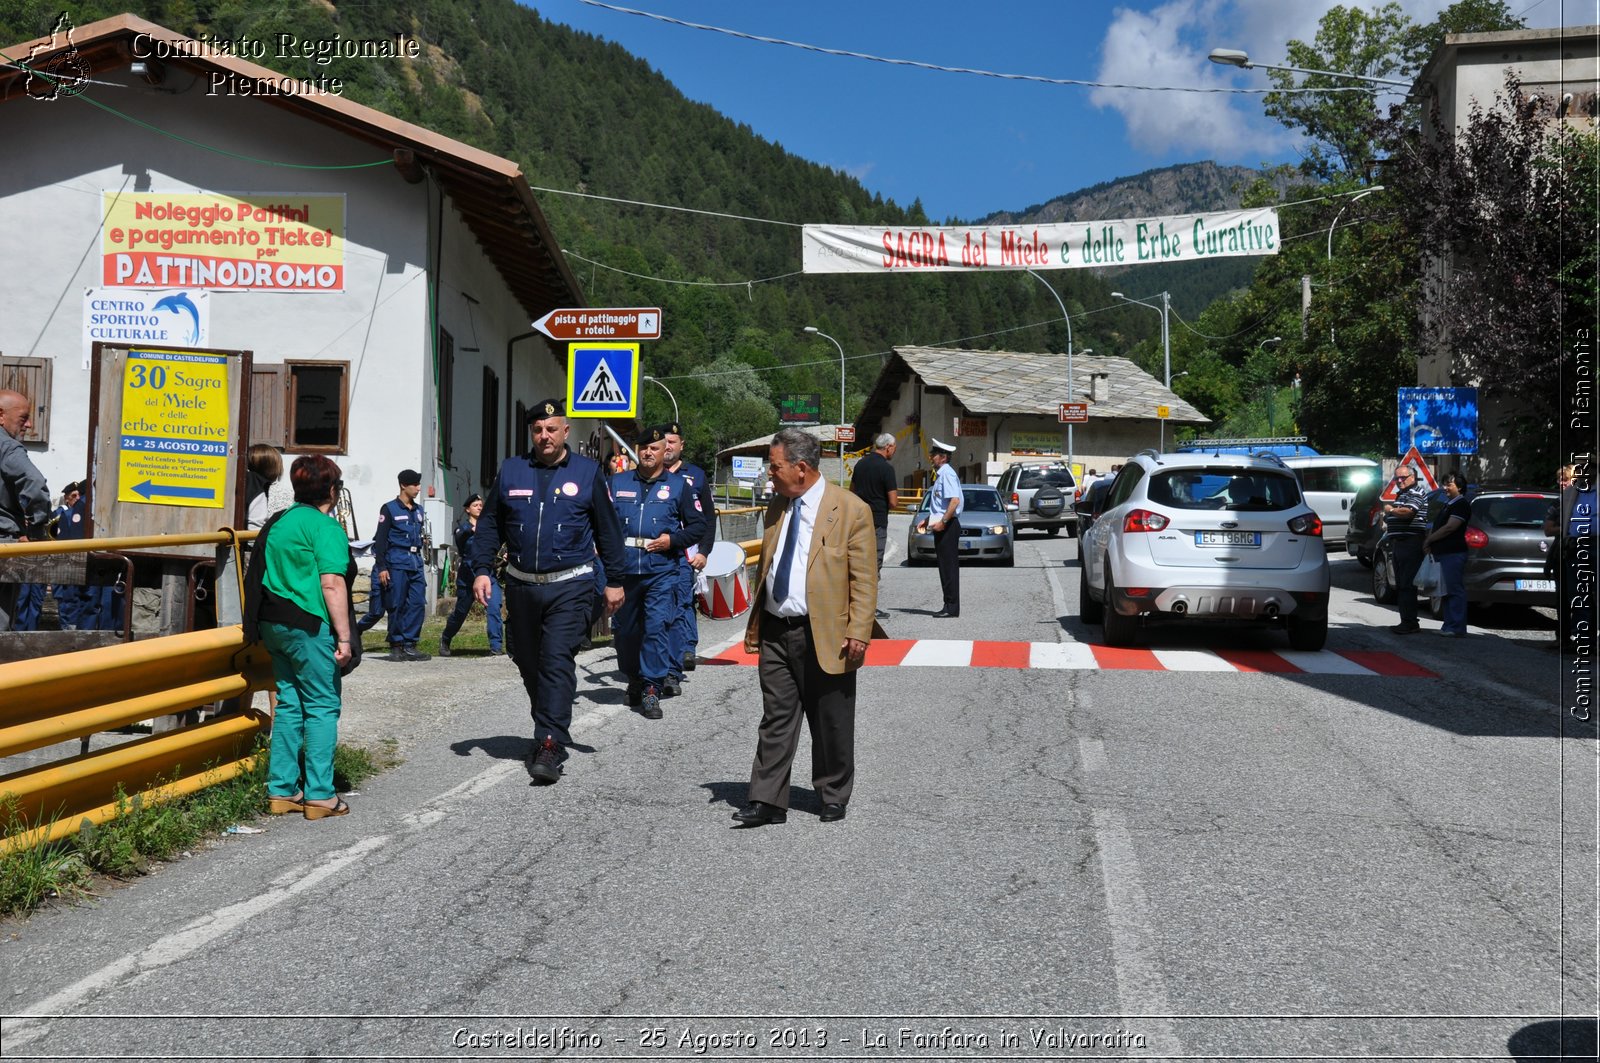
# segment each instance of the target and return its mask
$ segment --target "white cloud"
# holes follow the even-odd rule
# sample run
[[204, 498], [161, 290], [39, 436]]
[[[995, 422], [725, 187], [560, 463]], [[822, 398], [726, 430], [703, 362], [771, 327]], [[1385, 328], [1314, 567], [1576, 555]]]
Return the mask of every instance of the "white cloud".
[[[1289, 39], [1314, 40], [1319, 20], [1338, 0], [1174, 0], [1146, 10], [1117, 9], [1106, 31], [1097, 80], [1117, 83], [1177, 85], [1200, 87], [1267, 87], [1264, 73], [1218, 66], [1207, 59], [1211, 49], [1222, 47], [1244, 50], [1261, 63], [1282, 63]], [[1251, 164], [1281, 154], [1296, 142], [1289, 130], [1262, 115], [1260, 95], [1096, 89], [1090, 98], [1098, 107], [1115, 109], [1126, 122], [1128, 140], [1135, 148], [1161, 158], [1180, 152]], [[1403, 11], [1416, 22], [1430, 22], [1451, 0], [1401, 0]], [[1529, 13], [1530, 24], [1540, 24], [1538, 9]], [[1553, 15], [1560, 0], [1545, 0]], [[1359, 5], [1376, 9], [1378, 1]], [[1564, 0], [1569, 8], [1578, 0]]]

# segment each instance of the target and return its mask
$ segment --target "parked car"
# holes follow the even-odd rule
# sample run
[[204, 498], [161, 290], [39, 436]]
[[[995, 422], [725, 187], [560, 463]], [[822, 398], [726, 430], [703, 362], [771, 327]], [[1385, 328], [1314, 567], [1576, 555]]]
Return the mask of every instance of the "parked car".
[[[1470, 515], [1466, 532], [1468, 550], [1464, 576], [1468, 605], [1509, 604], [1551, 607], [1557, 603], [1555, 583], [1543, 571], [1550, 543], [1542, 531], [1544, 513], [1558, 496], [1552, 492], [1506, 488], [1479, 489], [1470, 499]], [[1385, 604], [1394, 601], [1393, 562], [1387, 543], [1381, 543], [1374, 559], [1373, 578], [1374, 599]], [[1443, 616], [1443, 597], [1433, 596], [1429, 604], [1434, 616]]]
[[[988, 485], [967, 484], [962, 486], [963, 508], [957, 519], [961, 528], [959, 555], [961, 561], [991, 560], [1008, 567], [1014, 565], [1014, 533], [1011, 513], [996, 488]], [[929, 517], [929, 495], [925, 493], [920, 506], [913, 515], [907, 541], [907, 557], [910, 564], [931, 563], [935, 561], [934, 536], [931, 532], [918, 533], [917, 527]]]
[[1284, 457], [1283, 462], [1298, 474], [1305, 498], [1322, 520], [1324, 543], [1330, 547], [1345, 545], [1350, 514], [1356, 495], [1363, 486], [1376, 481], [1381, 485], [1383, 474], [1381, 464], [1370, 459], [1345, 455], [1301, 456]]
[[1382, 492], [1388, 481], [1381, 477], [1375, 477], [1358, 489], [1351, 503], [1345, 541], [1346, 551], [1368, 569], [1372, 567], [1375, 548], [1385, 532]]
[[1062, 462], [1035, 462], [1012, 463], [1001, 475], [996, 487], [1005, 502], [1016, 507], [1012, 520], [1017, 531], [1039, 529], [1056, 536], [1065, 527], [1071, 536], [1077, 534], [1077, 517], [1072, 507], [1077, 495], [1078, 485], [1070, 466]]
[[1108, 476], [1095, 479], [1083, 488], [1078, 499], [1073, 506], [1077, 519], [1077, 534], [1081, 537], [1092, 525], [1104, 509], [1104, 504], [1114, 479]]
[[1326, 643], [1330, 572], [1319, 516], [1304, 498], [1297, 476], [1278, 457], [1143, 452], [1127, 461], [1112, 486], [1101, 515], [1080, 539], [1080, 615], [1085, 623], [1102, 623], [1106, 642], [1116, 647], [1133, 644], [1141, 623], [1235, 621], [1283, 625], [1295, 650], [1318, 650]]

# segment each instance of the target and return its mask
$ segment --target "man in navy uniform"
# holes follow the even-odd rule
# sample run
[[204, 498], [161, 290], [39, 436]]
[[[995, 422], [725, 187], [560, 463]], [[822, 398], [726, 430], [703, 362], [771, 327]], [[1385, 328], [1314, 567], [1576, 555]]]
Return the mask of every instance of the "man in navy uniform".
[[384, 602], [389, 614], [388, 637], [390, 652], [387, 659], [394, 662], [414, 662], [430, 660], [430, 656], [419, 652], [417, 647], [426, 608], [426, 589], [423, 559], [424, 513], [416, 501], [420, 490], [421, 476], [416, 470], [406, 469], [398, 474], [399, 491], [396, 498], [384, 503], [380, 510], [374, 547], [374, 571], [383, 590]]
[[683, 475], [666, 469], [669, 424], [647, 429], [640, 441], [638, 468], [616, 474], [611, 480], [611, 496], [623, 529], [625, 562], [622, 572], [625, 601], [617, 613], [614, 629], [619, 667], [629, 677], [628, 700], [646, 719], [661, 719], [660, 701], [674, 665], [682, 665], [674, 626], [681, 616], [681, 582], [686, 569], [683, 550], [700, 540], [707, 519], [700, 501]]
[[569, 424], [559, 400], [537, 402], [530, 413], [531, 451], [505, 460], [487, 497], [469, 553], [476, 600], [488, 605], [495, 553], [503, 544], [507, 550], [505, 600], [509, 616], [510, 652], [530, 697], [535, 739], [528, 753], [530, 775], [537, 785], [557, 783], [566, 756], [576, 684], [575, 656], [589, 622], [596, 554], [604, 564], [606, 612], [613, 614], [625, 599], [620, 575], [624, 566], [622, 531], [599, 463], [568, 448]]
[[696, 576], [704, 567], [716, 535], [716, 514], [714, 496], [710, 478], [697, 466], [682, 459], [683, 439], [680, 423], [675, 421], [666, 424], [666, 469], [683, 476], [698, 501], [700, 511], [707, 517], [703, 532], [684, 554], [678, 573], [678, 607], [672, 631], [674, 636], [673, 665], [668, 681], [668, 692], [676, 695], [685, 670], [694, 670], [698, 640], [698, 628], [694, 592]]

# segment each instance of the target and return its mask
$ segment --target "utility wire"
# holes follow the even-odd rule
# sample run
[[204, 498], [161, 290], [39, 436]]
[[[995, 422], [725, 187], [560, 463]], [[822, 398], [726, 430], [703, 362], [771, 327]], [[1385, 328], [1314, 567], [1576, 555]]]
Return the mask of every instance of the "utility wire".
[[751, 41], [788, 47], [815, 53], [946, 73], [964, 74], [1006, 80], [1031, 82], [1053, 85], [1163, 92], [1184, 92], [1218, 94], [1248, 94], [1357, 91], [1372, 92], [1372, 88], [1361, 86], [1338, 86], [1323, 88], [1260, 89], [1227, 87], [1166, 86], [1110, 83], [1079, 79], [1054, 78], [1037, 75], [1005, 73], [973, 68], [947, 66], [914, 60], [884, 57], [862, 52], [831, 48], [683, 20], [661, 14], [604, 3], [599, 0], [579, 0], [586, 5], [618, 13], [637, 16], [681, 27], [711, 32]]

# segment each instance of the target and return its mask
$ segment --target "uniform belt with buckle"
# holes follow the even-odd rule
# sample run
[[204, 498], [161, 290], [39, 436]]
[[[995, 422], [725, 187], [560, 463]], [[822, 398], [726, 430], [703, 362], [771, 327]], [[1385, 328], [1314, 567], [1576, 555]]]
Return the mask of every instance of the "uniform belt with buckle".
[[507, 574], [521, 582], [533, 584], [547, 584], [565, 581], [590, 573], [594, 570], [594, 565], [590, 563], [563, 570], [543, 573], [532, 573], [524, 571], [511, 564], [507, 563], [505, 570]]
[[644, 549], [655, 539], [643, 537], [624, 537], [624, 546], [635, 548]]

